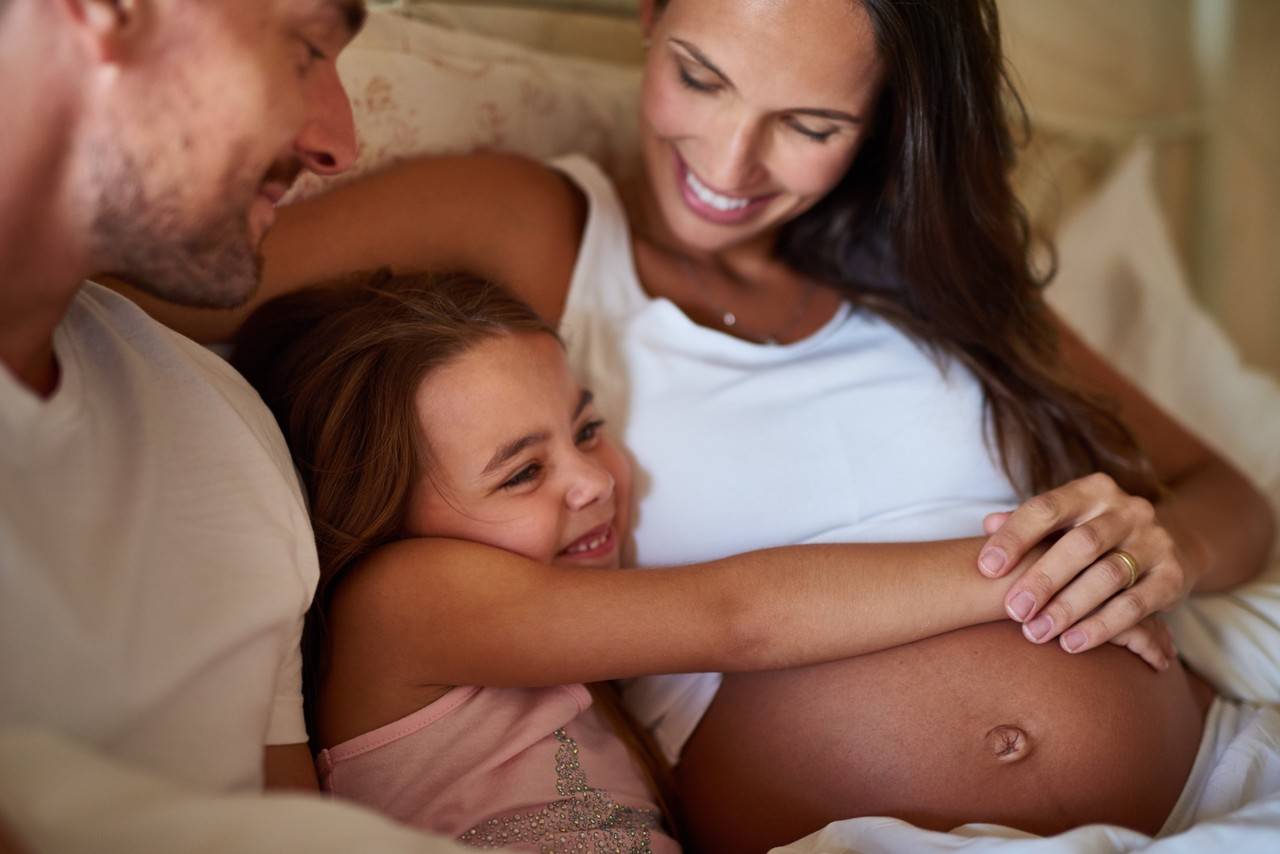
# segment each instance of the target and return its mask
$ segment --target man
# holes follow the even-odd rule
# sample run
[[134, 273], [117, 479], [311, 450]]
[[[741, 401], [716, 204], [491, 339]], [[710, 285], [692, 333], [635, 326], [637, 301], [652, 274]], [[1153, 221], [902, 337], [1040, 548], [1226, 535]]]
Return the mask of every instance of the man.
[[317, 576], [314, 544], [287, 451], [270, 415], [248, 386], [215, 356], [152, 321], [126, 299], [83, 280], [94, 273], [118, 273], [157, 297], [191, 305], [234, 306], [249, 298], [258, 281], [258, 248], [279, 200], [302, 169], [332, 175], [355, 159], [355, 130], [334, 61], [364, 21], [363, 0], [0, 0], [0, 64], [7, 122], [0, 143], [0, 763], [0, 824], [1, 847], [171, 850], [208, 844], [205, 834], [216, 833], [218, 849], [338, 849], [356, 838], [373, 850], [446, 850], [439, 844], [319, 799], [266, 801], [256, 794], [265, 786], [316, 788], [301, 711], [299, 637]]

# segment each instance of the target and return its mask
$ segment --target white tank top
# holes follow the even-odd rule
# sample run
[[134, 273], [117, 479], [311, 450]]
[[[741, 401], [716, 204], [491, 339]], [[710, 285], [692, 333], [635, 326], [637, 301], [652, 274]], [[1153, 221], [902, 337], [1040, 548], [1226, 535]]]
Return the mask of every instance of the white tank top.
[[[552, 163], [579, 186], [589, 201], [589, 213], [561, 324], [573, 370], [595, 394], [601, 410], [636, 462], [634, 561], [642, 566], [690, 563], [772, 546], [819, 542], [920, 541], [979, 535], [984, 514], [1016, 505], [1016, 493], [987, 443], [982, 390], [973, 376], [959, 365], [940, 363], [909, 337], [875, 315], [843, 304], [829, 322], [806, 339], [787, 345], [754, 344], [692, 322], [670, 299], [649, 297], [637, 279], [626, 214], [610, 181], [587, 159], [573, 155]], [[673, 762], [715, 694], [720, 674], [685, 674], [635, 679], [623, 694], [632, 713], [652, 731]]]

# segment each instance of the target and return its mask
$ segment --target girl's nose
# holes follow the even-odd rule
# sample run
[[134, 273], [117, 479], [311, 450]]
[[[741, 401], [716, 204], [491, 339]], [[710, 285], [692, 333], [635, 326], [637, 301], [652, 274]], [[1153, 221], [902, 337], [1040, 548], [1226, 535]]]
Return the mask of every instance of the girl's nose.
[[602, 466], [589, 456], [581, 455], [575, 468], [570, 474], [570, 481], [565, 496], [566, 505], [572, 510], [580, 510], [598, 501], [610, 498], [614, 492], [615, 482], [613, 476]]

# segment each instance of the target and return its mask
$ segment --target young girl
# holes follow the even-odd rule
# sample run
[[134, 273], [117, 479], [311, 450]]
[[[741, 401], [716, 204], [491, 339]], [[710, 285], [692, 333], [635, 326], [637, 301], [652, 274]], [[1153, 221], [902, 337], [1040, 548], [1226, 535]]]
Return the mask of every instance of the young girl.
[[[606, 691], [574, 684], [658, 672], [776, 667], [815, 662], [875, 649], [1000, 616], [1000, 592], [965, 569], [977, 542], [936, 544], [937, 570], [912, 571], [893, 547], [858, 546], [799, 549], [806, 559], [790, 566], [765, 553], [705, 565], [649, 572], [617, 572], [630, 526], [631, 471], [627, 460], [608, 438], [588, 392], [573, 380], [556, 334], [522, 302], [467, 275], [436, 281], [378, 274], [365, 286], [313, 289], [270, 302], [251, 318], [239, 338], [232, 360], [260, 391], [283, 426], [306, 487], [320, 554], [321, 579], [306, 633], [307, 693], [322, 780], [328, 790], [382, 809], [398, 819], [484, 847], [513, 846], [534, 850], [675, 851], [677, 845], [658, 819], [657, 773], [643, 774], [617, 736], [637, 746]], [[1168, 654], [1157, 634], [1136, 641], [1158, 666]], [[914, 628], [902, 630], [890, 615], [908, 608], [919, 616]], [[500, 548], [480, 562], [470, 558], [478, 543]], [[918, 600], [925, 586], [934, 593], [934, 606]]]

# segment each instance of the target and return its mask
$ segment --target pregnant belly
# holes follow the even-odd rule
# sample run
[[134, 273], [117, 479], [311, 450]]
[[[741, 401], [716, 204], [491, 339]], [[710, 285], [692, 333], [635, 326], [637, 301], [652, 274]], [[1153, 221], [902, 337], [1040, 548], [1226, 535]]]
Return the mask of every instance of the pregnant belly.
[[1174, 805], [1193, 764], [1212, 690], [1177, 664], [1158, 675], [1130, 653], [1111, 645], [1074, 657], [1055, 646], [1030, 645], [1012, 623], [995, 623], [969, 628], [872, 655], [818, 666], [766, 673], [727, 675], [716, 698], [686, 747], [676, 773], [695, 851], [748, 853], [793, 841], [835, 820], [868, 815], [891, 815], [930, 829], [946, 830], [968, 822], [994, 822], [1045, 835], [1092, 822], [1114, 823], [1154, 835]]

